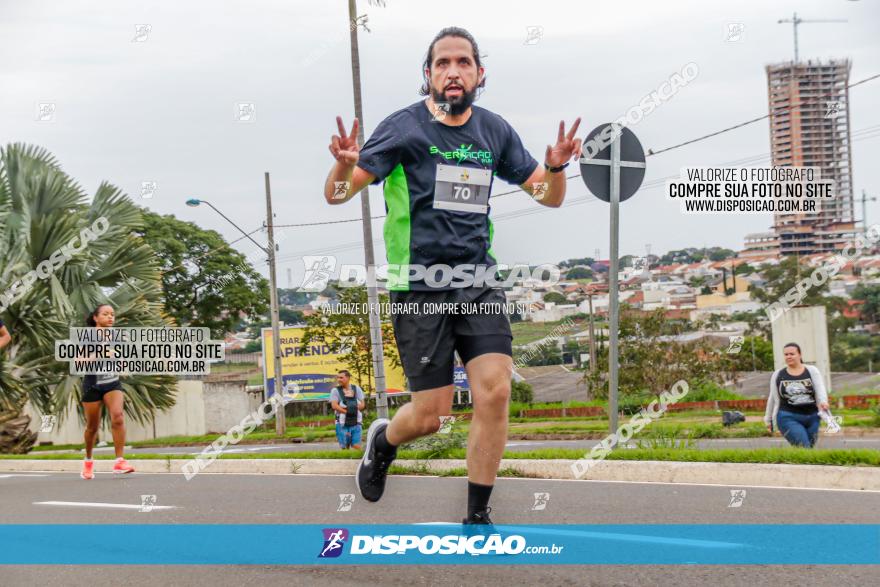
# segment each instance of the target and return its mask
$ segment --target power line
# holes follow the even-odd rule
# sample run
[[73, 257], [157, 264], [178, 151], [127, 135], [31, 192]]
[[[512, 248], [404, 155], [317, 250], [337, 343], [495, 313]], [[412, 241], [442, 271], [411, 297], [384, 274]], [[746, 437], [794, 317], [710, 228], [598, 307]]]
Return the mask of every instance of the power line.
[[[320, 254], [324, 255], [343, 252], [361, 247], [362, 241], [343, 243], [334, 246], [300, 251], [278, 257], [277, 261], [288, 261], [300, 258], [306, 255]], [[497, 222], [546, 212], [551, 209], [540, 206], [520, 209], [500, 214], [494, 217], [493, 222]], [[722, 163], [719, 166], [753, 163], [769, 160], [770, 156], [769, 152]], [[877, 138], [880, 134], [872, 135], [871, 133], [880, 131], [880, 124], [853, 132], [852, 136], [864, 134], [870, 136], [860, 136], [852, 142], [873, 138]], [[677, 179], [677, 174], [646, 181], [639, 189], [651, 189], [663, 186], [668, 179]], [[600, 200], [587, 196], [566, 200], [565, 207], [587, 203], [594, 203]], [[374, 245], [383, 243], [382, 238], [373, 240]], [[501, 193], [496, 196], [519, 192], [519, 190]], [[566, 180], [581, 176], [577, 174], [566, 178]], [[360, 218], [352, 221], [360, 221]], [[383, 216], [373, 218], [383, 218]]]
[[[798, 109], [807, 104], [818, 103], [818, 99], [811, 101], [802, 101], [794, 105], [787, 109], [779, 109], [762, 116], [748, 120], [730, 127], [689, 140], [669, 147], [658, 150], [648, 149], [647, 156], [652, 156], [704, 140], [751, 124], [768, 118], [775, 113], [778, 114], [787, 111]], [[852, 88], [875, 79], [880, 78], [880, 74], [877, 74], [846, 86], [848, 88]], [[834, 95], [834, 92], [828, 92], [817, 97], [822, 98]]]
[[[346, 223], [362, 222], [362, 218], [349, 218], [351, 219], [288, 224], [275, 224], [273, 228], [289, 228], [319, 226]], [[769, 158], [770, 152], [751, 156], [723, 163], [722, 165], [740, 165], [759, 162]], [[880, 131], [880, 125], [875, 125], [851, 132], [852, 137], [860, 136], [862, 134], [868, 134]], [[491, 198], [496, 198], [502, 196], [521, 192], [522, 190], [518, 188], [512, 190], [492, 195]], [[669, 176], [651, 181], [663, 181], [676, 178], [678, 176]], [[383, 215], [370, 216], [370, 220], [384, 219], [387, 215]], [[566, 181], [581, 177], [579, 173], [566, 177]], [[863, 138], [873, 138], [878, 135], [870, 135]], [[647, 183], [642, 187], [651, 187]], [[497, 216], [496, 219], [502, 218], [502, 216]]]
[[[278, 224], [273, 224], [274, 228], [281, 228], [302, 227], [323, 225], [358, 222], [362, 222], [362, 218], [351, 218], [351, 219], [328, 221], [280, 225]], [[492, 195], [491, 198], [495, 198], [510, 194], [518, 193], [523, 191], [519, 188], [504, 192], [503, 192]], [[371, 220], [381, 219], [386, 217], [386, 215], [370, 216]], [[566, 177], [566, 181], [571, 179], [580, 177], [580, 174], [575, 174]]]
[[[277, 261], [286, 261], [317, 253], [328, 254], [350, 250], [362, 246], [362, 241], [356, 241], [323, 248], [297, 252], [278, 257]], [[548, 211], [550, 209], [542, 206], [537, 208], [531, 207], [495, 215], [494, 222], [527, 216]], [[274, 228], [284, 228], [305, 227], [357, 222], [362, 222], [360, 217], [351, 219], [291, 224], [275, 224]], [[880, 124], [856, 130], [851, 133], [854, 142], [880, 137]], [[761, 162], [770, 158], [770, 153], [766, 152], [726, 162], [719, 165], [740, 165]], [[667, 180], [677, 178], [676, 174], [647, 181], [639, 189], [650, 189], [664, 185]], [[578, 205], [583, 203], [596, 202], [599, 200], [588, 197], [567, 200], [566, 206]], [[196, 261], [227, 248], [223, 246], [207, 251], [191, 261]], [[518, 188], [506, 192], [502, 192], [491, 196], [494, 198], [522, 191]], [[231, 241], [228, 246], [247, 238], [243, 236]], [[384, 219], [386, 215], [371, 216], [371, 220]], [[262, 226], [247, 234], [251, 235], [266, 228]], [[566, 180], [578, 178], [580, 174], [566, 176]], [[382, 244], [382, 239], [375, 239], [373, 244]], [[181, 268], [182, 264], [167, 271], [169, 272]], [[879, 75], [857, 82], [863, 83]], [[266, 262], [259, 262], [256, 266], [262, 266]]]

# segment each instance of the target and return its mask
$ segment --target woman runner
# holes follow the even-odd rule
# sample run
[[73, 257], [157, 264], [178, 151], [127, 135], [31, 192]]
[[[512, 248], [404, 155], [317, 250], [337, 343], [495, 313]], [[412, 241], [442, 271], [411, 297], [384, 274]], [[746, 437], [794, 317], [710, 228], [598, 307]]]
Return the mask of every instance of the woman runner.
[[[84, 376], [82, 402], [86, 418], [85, 439], [86, 455], [80, 477], [87, 480], [94, 478], [94, 464], [92, 453], [101, 420], [101, 407], [103, 402], [109, 412], [116, 459], [113, 469], [114, 474], [132, 473], [134, 469], [123, 457], [125, 438], [124, 414], [123, 410], [124, 398], [119, 377], [116, 373], [100, 373]], [[113, 307], [108, 304], [100, 304], [86, 319], [86, 325], [99, 328], [110, 328], [114, 325], [115, 315]]]

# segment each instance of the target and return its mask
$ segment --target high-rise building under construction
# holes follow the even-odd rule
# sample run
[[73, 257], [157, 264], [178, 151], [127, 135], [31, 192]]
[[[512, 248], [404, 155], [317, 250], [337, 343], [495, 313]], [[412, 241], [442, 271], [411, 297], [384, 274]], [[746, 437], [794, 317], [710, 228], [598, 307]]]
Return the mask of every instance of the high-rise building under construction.
[[855, 234], [850, 139], [849, 76], [852, 63], [848, 60], [790, 62], [766, 66], [770, 119], [771, 158], [774, 166], [814, 167], [821, 169], [821, 178], [834, 180], [834, 198], [820, 201], [817, 213], [775, 213], [772, 232], [746, 236], [746, 249], [777, 252], [786, 255], [801, 255], [842, 249]]

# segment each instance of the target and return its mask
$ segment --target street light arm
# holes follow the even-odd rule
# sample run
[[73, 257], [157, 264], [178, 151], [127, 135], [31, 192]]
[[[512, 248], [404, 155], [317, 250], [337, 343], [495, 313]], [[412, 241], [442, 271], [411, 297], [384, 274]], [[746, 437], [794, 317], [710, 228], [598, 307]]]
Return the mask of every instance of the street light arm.
[[224, 214], [212, 204], [206, 200], [200, 199], [199, 202], [206, 204], [225, 219], [243, 234], [247, 238], [263, 251], [268, 253], [268, 247], [262, 245], [257, 242], [247, 233]]

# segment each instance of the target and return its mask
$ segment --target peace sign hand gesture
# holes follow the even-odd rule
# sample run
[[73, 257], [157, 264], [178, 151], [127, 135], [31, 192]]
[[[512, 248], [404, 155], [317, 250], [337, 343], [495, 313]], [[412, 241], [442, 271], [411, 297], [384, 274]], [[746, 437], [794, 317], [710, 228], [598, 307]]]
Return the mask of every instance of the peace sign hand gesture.
[[359, 122], [357, 118], [354, 119], [351, 133], [347, 135], [341, 116], [337, 116], [336, 119], [338, 127], [339, 135], [333, 135], [329, 147], [331, 153], [337, 161], [346, 165], [354, 166], [359, 159], [359, 148], [357, 141]]
[[565, 122], [560, 120], [558, 132], [557, 141], [554, 146], [548, 145], [545, 154], [545, 163], [550, 167], [557, 167], [562, 165], [570, 159], [577, 159], [582, 154], [582, 140], [574, 138], [581, 120], [579, 116], [576, 120], [568, 133], [565, 133]]

